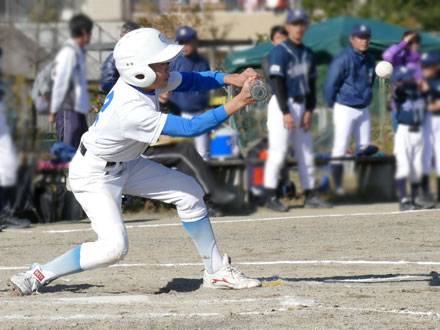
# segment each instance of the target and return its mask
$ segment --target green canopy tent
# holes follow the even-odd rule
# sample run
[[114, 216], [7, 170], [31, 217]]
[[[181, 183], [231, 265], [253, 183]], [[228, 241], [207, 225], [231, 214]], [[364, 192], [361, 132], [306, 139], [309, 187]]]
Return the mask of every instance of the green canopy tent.
[[[393, 44], [399, 42], [404, 31], [408, 30], [407, 28], [390, 24], [377, 20], [341, 16], [329, 19], [323, 22], [310, 25], [303, 42], [312, 49], [315, 53], [317, 64], [326, 64], [330, 62], [333, 57], [345, 49], [349, 44], [348, 38], [352, 27], [357, 24], [364, 24], [369, 26], [372, 31], [372, 37], [370, 47], [370, 52], [379, 60], [384, 50]], [[225, 63], [228, 72], [232, 73], [237, 72], [246, 67], [250, 67], [259, 68], [263, 57], [267, 55], [273, 47], [270, 42], [265, 42], [249, 49], [242, 51], [229, 54], [226, 58]], [[423, 50], [440, 49], [440, 37], [435, 36], [427, 33], [421, 32], [422, 41], [421, 48]]]

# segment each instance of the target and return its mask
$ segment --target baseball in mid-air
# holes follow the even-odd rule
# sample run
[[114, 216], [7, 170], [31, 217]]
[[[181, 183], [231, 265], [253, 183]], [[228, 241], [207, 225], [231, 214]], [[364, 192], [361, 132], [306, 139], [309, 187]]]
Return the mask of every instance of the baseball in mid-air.
[[393, 72], [393, 67], [391, 63], [386, 61], [381, 61], [376, 65], [375, 69], [375, 73], [381, 78], [390, 78]]

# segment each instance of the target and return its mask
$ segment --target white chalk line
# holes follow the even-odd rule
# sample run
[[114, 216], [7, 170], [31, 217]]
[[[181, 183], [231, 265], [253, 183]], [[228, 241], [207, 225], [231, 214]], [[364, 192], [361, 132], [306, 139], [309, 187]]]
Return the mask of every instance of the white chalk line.
[[[249, 222], [254, 222], [277, 221], [282, 220], [303, 219], [322, 218], [345, 217], [377, 216], [382, 216], [403, 214], [407, 214], [427, 212], [432, 212], [436, 211], [435, 209], [433, 210], [429, 210], [399, 211], [386, 212], [372, 213], [351, 213], [329, 214], [306, 215], [296, 216], [275, 217], [265, 218], [257, 218], [225, 220], [212, 220], [211, 223], [216, 224], [234, 223]], [[154, 224], [132, 225], [127, 225], [126, 229], [139, 228], [167, 227], [181, 226], [180, 222], [176, 223]], [[56, 234], [59, 233], [83, 232], [93, 230], [90, 228], [84, 228], [82, 229], [51, 230], [42, 231], [42, 233]]]
[[[233, 262], [237, 265], [333, 265], [331, 264], [340, 265], [412, 265], [435, 266], [439, 266], [440, 262], [428, 261], [407, 261], [403, 260], [397, 261], [386, 261], [378, 260], [380, 261], [368, 260], [283, 260], [279, 261], [264, 261], [242, 262]], [[199, 262], [192, 263], [132, 263], [134, 264], [125, 263], [115, 264], [108, 267], [119, 267], [123, 268], [136, 267], [157, 267], [161, 268], [180, 267], [187, 267], [202, 266], [203, 264]], [[27, 269], [30, 267], [22, 266], [0, 266], [0, 271], [19, 270]]]
[[[341, 306], [327, 306], [319, 304], [312, 300], [288, 296], [283, 297], [265, 298], [228, 299], [218, 300], [186, 300], [180, 301], [175, 305], [188, 304], [204, 305], [209, 304], [218, 304], [222, 305], [236, 303], [260, 303], [270, 301], [277, 302], [282, 307], [263, 311], [253, 311], [233, 312], [233, 314], [246, 316], [263, 315], [268, 315], [282, 312], [295, 310], [295, 307], [328, 310], [337, 312], [340, 311], [352, 311], [358, 313], [372, 313], [404, 315], [440, 318], [440, 313], [431, 311], [420, 311], [389, 309], [360, 308]], [[111, 314], [99, 313], [87, 314], [41, 315], [19, 314], [6, 315], [0, 316], [0, 321], [9, 321], [14, 320], [25, 321], [51, 321], [82, 320], [109, 320], [132, 319], [167, 318], [219, 317], [225, 317], [231, 314], [229, 311], [224, 313], [216, 312], [180, 313], [168, 312], [136, 313], [138, 314], [130, 313]], [[67, 304], [71, 305], [80, 302], [89, 304], [104, 303], [115, 303], [118, 298], [111, 296], [98, 297], [67, 298], [58, 298], [53, 299], [52, 303], [57, 304]], [[161, 304], [165, 304], [169, 305], [171, 303], [153, 299], [143, 296], [127, 296], [119, 297], [122, 304], [134, 302], [138, 303]], [[3, 302], [8, 305], [12, 302], [20, 302], [26, 305], [26, 298]], [[42, 305], [48, 303], [48, 301], [40, 300], [37, 304]], [[35, 304], [35, 300], [32, 299], [29, 303]]]

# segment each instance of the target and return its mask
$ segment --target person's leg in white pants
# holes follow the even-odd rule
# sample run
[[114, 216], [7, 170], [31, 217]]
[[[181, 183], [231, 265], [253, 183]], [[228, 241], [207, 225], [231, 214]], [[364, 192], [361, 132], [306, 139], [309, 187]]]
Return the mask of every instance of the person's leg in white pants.
[[[208, 160], [211, 158], [210, 149], [210, 142], [209, 133], [206, 133], [201, 135], [194, 138], [194, 145], [196, 149], [200, 155], [204, 160]], [[203, 112], [199, 112], [195, 113], [182, 113], [182, 117], [184, 118], [191, 119], [195, 116], [203, 114]]]
[[310, 130], [306, 132], [300, 125], [302, 117], [305, 111], [305, 105], [296, 103], [288, 103], [296, 125], [293, 131], [293, 144], [294, 154], [297, 161], [300, 179], [302, 187], [305, 191], [314, 189], [315, 179], [314, 152], [312, 139]]
[[371, 143], [371, 124], [370, 119], [369, 110], [370, 109], [366, 108], [361, 110], [361, 116], [355, 121], [353, 129], [353, 134], [357, 150], [361, 150], [367, 148]]
[[269, 146], [268, 151], [268, 157], [265, 163], [264, 176], [264, 187], [267, 189], [276, 189], [278, 184], [278, 179], [280, 171], [284, 164], [291, 138], [293, 133], [284, 128], [283, 118], [283, 114], [280, 109], [277, 102], [276, 97], [273, 96], [270, 101], [268, 107], [268, 117], [267, 121]]
[[223, 261], [210, 226], [205, 205], [203, 201], [203, 191], [193, 178], [182, 173], [165, 167], [149, 160], [141, 158], [107, 168], [105, 162], [87, 153], [84, 157], [78, 152], [71, 163], [70, 174], [70, 184], [75, 196], [87, 214], [98, 237], [97, 241], [85, 243], [73, 249], [56, 259], [39, 267], [48, 281], [64, 275], [111, 265], [124, 257], [128, 251], [128, 239], [126, 229], [122, 217], [121, 207], [122, 193], [139, 196], [147, 197], [174, 204], [183, 222], [199, 223], [202, 229], [202, 234], [195, 224], [187, 231], [194, 240], [208, 272], [215, 272], [223, 266]]
[[[354, 127], [357, 121], [363, 113], [357, 109], [352, 108], [336, 103], [335, 102], [333, 113], [334, 135], [332, 152], [331, 157], [341, 157], [345, 156]], [[342, 161], [332, 161], [332, 171], [334, 184], [337, 192], [342, 192], [343, 170], [343, 165]]]
[[435, 151], [435, 141], [434, 136], [435, 132], [433, 128], [433, 122], [436, 119], [429, 112], [425, 116], [423, 126], [423, 134], [424, 148], [422, 161], [423, 165], [423, 172], [421, 184], [422, 189], [423, 193], [425, 199], [432, 200], [429, 184], [429, 177], [432, 171], [432, 162]]

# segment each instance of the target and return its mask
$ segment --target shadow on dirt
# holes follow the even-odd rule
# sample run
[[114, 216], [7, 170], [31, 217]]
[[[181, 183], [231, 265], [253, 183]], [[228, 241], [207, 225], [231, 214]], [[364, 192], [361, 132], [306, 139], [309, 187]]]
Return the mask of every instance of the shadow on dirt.
[[82, 284], [72, 285], [58, 284], [56, 285], [51, 285], [42, 287], [39, 291], [41, 293], [52, 293], [57, 292], [68, 291], [73, 293], [77, 293], [82, 292], [88, 290], [92, 288], [100, 288], [104, 287], [104, 285], [100, 285]]
[[183, 293], [181, 292], [190, 292], [198, 290], [202, 284], [203, 280], [199, 279], [174, 278], [172, 281], [168, 282], [166, 286], [162, 288], [155, 292], [155, 294], [159, 294], [168, 293], [172, 291]]

